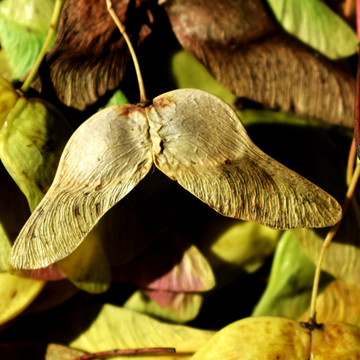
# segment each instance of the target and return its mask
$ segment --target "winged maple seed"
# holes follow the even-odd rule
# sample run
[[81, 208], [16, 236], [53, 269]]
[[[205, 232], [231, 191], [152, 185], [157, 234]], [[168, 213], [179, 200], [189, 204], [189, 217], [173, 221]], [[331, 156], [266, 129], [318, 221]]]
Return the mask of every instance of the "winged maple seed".
[[288, 169], [264, 153], [252, 143], [234, 110], [219, 98], [201, 90], [184, 89], [169, 92], [159, 96], [148, 106], [122, 105], [112, 107], [99, 112], [86, 121], [71, 137], [63, 152], [53, 184], [20, 233], [12, 250], [11, 261], [12, 267], [28, 269], [44, 267], [65, 257], [77, 247], [101, 217], [136, 186], [146, 175], [154, 165], [169, 177], [222, 215], [247, 220], [252, 220], [273, 228], [324, 227], [337, 223], [341, 217], [341, 207], [331, 196], [299, 175]]

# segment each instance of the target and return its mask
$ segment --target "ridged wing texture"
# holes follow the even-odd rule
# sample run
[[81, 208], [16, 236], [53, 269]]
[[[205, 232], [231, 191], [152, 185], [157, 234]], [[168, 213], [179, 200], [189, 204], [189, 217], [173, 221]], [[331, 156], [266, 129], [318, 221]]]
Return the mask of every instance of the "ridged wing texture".
[[77, 247], [105, 212], [107, 211], [133, 189], [136, 185], [148, 172], [152, 164], [149, 138], [147, 134], [148, 127], [143, 110], [131, 105], [120, 105], [102, 111], [93, 116], [81, 126], [73, 135], [66, 146], [60, 161], [58, 169], [53, 184], [39, 205], [35, 210], [21, 231], [13, 247], [11, 258], [12, 267], [26, 269], [43, 267], [65, 257]]
[[236, 218], [255, 221], [273, 228], [322, 227], [333, 225], [341, 219], [341, 207], [330, 195], [301, 176], [282, 165], [264, 153], [252, 143], [234, 110], [220, 99], [213, 95], [199, 90], [185, 89], [166, 93], [154, 99], [153, 105], [148, 111], [155, 163], [158, 168], [193, 194], [223, 215]]
[[278, 109], [311, 119], [317, 118], [335, 124], [353, 127], [354, 98], [354, 78], [330, 61], [282, 30], [269, 12], [264, 1], [258, 0], [168, 0], [164, 5], [174, 32], [184, 49], [193, 55], [205, 65], [215, 78], [236, 95], [260, 103], [267, 108]]

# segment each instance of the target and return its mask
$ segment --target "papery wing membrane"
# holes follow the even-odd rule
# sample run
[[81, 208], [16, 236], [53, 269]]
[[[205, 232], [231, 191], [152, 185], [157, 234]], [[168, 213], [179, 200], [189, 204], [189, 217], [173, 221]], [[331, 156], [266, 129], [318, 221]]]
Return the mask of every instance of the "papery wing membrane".
[[234, 110], [220, 99], [213, 95], [199, 90], [184, 89], [166, 93], [154, 99], [153, 105], [148, 111], [148, 115], [156, 166], [167, 175], [193, 194], [223, 215], [246, 220], [252, 220], [273, 228], [322, 227], [333, 225], [341, 219], [341, 207], [330, 195], [301, 176], [282, 165], [264, 153], [252, 143]]
[[11, 260], [12, 266], [16, 268], [34, 268], [43, 267], [65, 257], [77, 247], [104, 213], [131, 191], [148, 172], [152, 164], [147, 122], [143, 110], [131, 105], [119, 105], [99, 112], [86, 121], [73, 135], [66, 146], [60, 161], [58, 169], [53, 184], [20, 233], [12, 251]]

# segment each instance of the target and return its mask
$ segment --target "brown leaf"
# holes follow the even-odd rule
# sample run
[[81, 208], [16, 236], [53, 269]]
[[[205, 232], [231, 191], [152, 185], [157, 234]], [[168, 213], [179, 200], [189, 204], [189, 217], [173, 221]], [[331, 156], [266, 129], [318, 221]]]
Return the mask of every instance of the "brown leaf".
[[284, 33], [270, 17], [260, 0], [213, 1], [197, 0], [169, 0], [164, 4], [174, 31], [182, 46], [204, 63], [217, 80], [221, 82], [239, 97], [246, 98], [263, 104], [264, 106], [288, 112], [292, 111], [301, 116], [319, 119], [336, 124], [352, 127], [354, 96], [354, 78], [339, 70], [329, 61], [294, 38]]
[[[55, 44], [47, 56], [41, 73], [42, 79], [42, 86], [38, 80], [34, 87], [38, 89], [41, 87], [41, 92], [46, 96], [53, 92], [60, 101], [66, 105], [82, 111], [88, 106], [92, 104], [108, 91], [118, 87], [126, 68], [128, 57], [128, 49], [122, 36], [108, 13], [105, 0], [67, 0], [63, 11]], [[150, 32], [149, 25], [150, 21], [143, 6], [144, 1], [134, 2], [127, 0], [113, 0], [113, 6], [117, 14], [126, 27], [126, 29], [134, 44], [142, 42]]]

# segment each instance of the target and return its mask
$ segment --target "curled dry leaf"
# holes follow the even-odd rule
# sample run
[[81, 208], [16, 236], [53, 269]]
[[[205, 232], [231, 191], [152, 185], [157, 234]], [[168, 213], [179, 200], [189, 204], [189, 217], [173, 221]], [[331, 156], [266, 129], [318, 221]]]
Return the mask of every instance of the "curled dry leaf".
[[219, 1], [215, 0], [170, 0], [165, 2], [165, 7], [175, 34], [183, 47], [201, 61], [215, 77], [237, 96], [261, 103], [266, 107], [294, 113], [300, 116], [320, 119], [324, 121], [349, 127], [353, 127], [354, 80], [351, 76], [337, 69], [334, 64], [283, 31], [273, 20], [260, 0]]
[[102, 111], [93, 116], [76, 131], [69, 141], [63, 153], [53, 184], [20, 233], [12, 251], [11, 264], [16, 268], [32, 268], [43, 267], [66, 256], [76, 248], [102, 215], [126, 195], [149, 171], [154, 164], [169, 177], [218, 212], [225, 216], [255, 221], [274, 228], [315, 227], [329, 226], [339, 221], [341, 216], [341, 207], [331, 196], [299, 175], [288, 169], [265, 154], [252, 143], [234, 110], [219, 98], [206, 92], [193, 89], [171, 91], [156, 98], [150, 106], [119, 105]]

